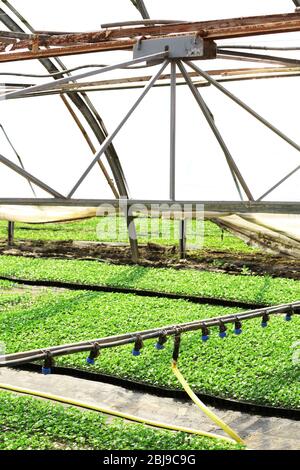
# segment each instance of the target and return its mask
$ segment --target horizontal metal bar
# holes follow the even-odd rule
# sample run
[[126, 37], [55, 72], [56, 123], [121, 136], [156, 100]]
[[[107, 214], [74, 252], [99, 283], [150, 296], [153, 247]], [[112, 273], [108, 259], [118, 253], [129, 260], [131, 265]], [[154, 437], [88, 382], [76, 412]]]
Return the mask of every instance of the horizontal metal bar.
[[234, 58], [238, 58], [249, 59], [254, 60], [258, 62], [263, 62], [279, 64], [290, 66], [300, 66], [300, 60], [283, 57], [278, 57], [270, 55], [251, 53], [247, 52], [235, 51], [227, 50], [229, 48], [219, 47], [217, 52], [224, 56], [225, 55]]
[[138, 26], [142, 25], [147, 26], [154, 26], [163, 25], [187, 23], [187, 21], [177, 20], [170, 20], [162, 19], [164, 20], [158, 19], [140, 19], [142, 20], [125, 21], [121, 22], [107, 23], [101, 25], [102, 30], [103, 29], [112, 28], [116, 28], [130, 26]]
[[[1, 42], [3, 37], [6, 38], [6, 37], [13, 40], [15, 39], [28, 40], [33, 40], [38, 36], [35, 34], [27, 34], [23, 32], [9, 31], [0, 31], [0, 42]], [[41, 38], [49, 38], [49, 35], [42, 33], [38, 35], [40, 39]]]
[[[19, 99], [54, 95], [61, 94], [67, 94], [81, 92], [97, 92], [136, 89], [142, 89], [146, 81], [150, 79], [150, 75], [141, 77], [124, 78], [72, 84], [65, 85], [57, 89], [50, 90], [46, 92], [34, 93], [30, 93], [25, 96], [20, 97]], [[228, 69], [228, 71], [220, 71], [219, 75], [214, 71], [206, 71], [211, 75], [218, 76], [214, 79], [219, 83], [254, 80], [260, 80], [276, 78], [288, 78], [300, 76], [300, 67], [291, 68], [287, 67], [278, 67], [273, 68], [241, 69]], [[192, 79], [193, 83], [196, 88], [209, 87], [207, 80], [202, 80], [197, 73], [197, 76], [193, 72], [188, 74]], [[153, 86], [154, 88], [161, 87], [170, 87], [170, 74], [162, 76]], [[177, 86], [186, 86], [181, 74], [177, 74]], [[0, 85], [0, 93], [6, 92], [10, 91], [4, 88], [2, 92]], [[15, 85], [8, 83], [7, 87]], [[25, 86], [20, 85], [22, 89]], [[241, 73], [239, 76], [239, 70]]]
[[226, 49], [235, 49], [240, 50], [238, 49], [245, 50], [261, 50], [282, 51], [299, 51], [300, 47], [298, 46], [266, 46], [251, 44], [253, 45], [231, 44], [228, 44], [224, 45], [219, 45], [217, 48], [221, 50], [225, 48]]
[[77, 199], [47, 198], [0, 198], [0, 206], [6, 206], [17, 205], [21, 206], [70, 207], [78, 208], [79, 207], [92, 207], [97, 208], [104, 205], [116, 208], [123, 207], [126, 205], [130, 208], [134, 206], [144, 206], [148, 210], [157, 208], [162, 213], [170, 211], [170, 207], [176, 205], [178, 210], [182, 210], [189, 206], [193, 205], [196, 212], [196, 206], [204, 206], [205, 212], [212, 212], [232, 214], [233, 213], [263, 213], [300, 214], [300, 201], [284, 202], [279, 201], [273, 202], [266, 202], [262, 201], [258, 202], [224, 201], [192, 200], [183, 200], [173, 201], [169, 200], [117, 199]]

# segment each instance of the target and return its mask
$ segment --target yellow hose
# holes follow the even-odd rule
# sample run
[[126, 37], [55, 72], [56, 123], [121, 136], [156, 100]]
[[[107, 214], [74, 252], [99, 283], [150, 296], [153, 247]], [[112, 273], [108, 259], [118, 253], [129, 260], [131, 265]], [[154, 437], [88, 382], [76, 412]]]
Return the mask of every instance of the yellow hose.
[[222, 420], [215, 415], [194, 393], [185, 379], [177, 367], [177, 363], [173, 360], [172, 366], [172, 370], [174, 374], [177, 378], [183, 387], [186, 392], [195, 404], [214, 422], [219, 426], [231, 437], [238, 443], [245, 444], [241, 437], [234, 431]]
[[103, 413], [103, 414], [110, 415], [146, 425], [158, 428], [174, 431], [182, 432], [210, 438], [219, 439], [231, 443], [235, 442], [233, 440], [216, 434], [185, 427], [171, 425], [164, 423], [134, 416], [132, 415], [97, 406], [98, 405], [87, 404], [80, 401], [69, 399], [51, 394], [22, 388], [0, 383], [0, 389], [23, 394], [44, 398], [49, 400], [79, 407]]

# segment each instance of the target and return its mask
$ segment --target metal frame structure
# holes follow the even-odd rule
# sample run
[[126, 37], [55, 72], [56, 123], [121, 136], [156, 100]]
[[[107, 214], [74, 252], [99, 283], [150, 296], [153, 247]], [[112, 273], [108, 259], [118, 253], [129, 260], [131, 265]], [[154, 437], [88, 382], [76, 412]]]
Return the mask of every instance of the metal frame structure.
[[[244, 51], [248, 46], [217, 46], [217, 58], [276, 64], [274, 68], [236, 69], [205, 72], [191, 60], [170, 58], [165, 51], [109, 66], [85, 65], [91, 70], [73, 75], [73, 70], [68, 70], [58, 57], [66, 55], [86, 54], [90, 52], [113, 50], [130, 50], [143, 39], [169, 38], [194, 34], [196, 39], [200, 37], [205, 41], [285, 32], [300, 31], [300, 12], [287, 14], [200, 22], [178, 22], [162, 20], [151, 20], [144, 1], [132, 0], [144, 20], [113, 25], [91, 33], [40, 32], [35, 30], [7, 0], [1, 0], [7, 9], [0, 8], [0, 20], [9, 31], [0, 31], [0, 63], [32, 59], [39, 60], [53, 81], [42, 85], [22, 86], [14, 85], [8, 93], [0, 93], [0, 100], [59, 94], [65, 105], [81, 131], [94, 156], [84, 172], [68, 194], [64, 196], [26, 171], [24, 167], [16, 165], [0, 154], [0, 162], [50, 194], [53, 198], [0, 198], [0, 205], [70, 206], [95, 207], [105, 203], [115, 206], [124, 206], [126, 200], [126, 215], [133, 260], [138, 261], [138, 250], [133, 215], [129, 209], [137, 204], [151, 205], [173, 203], [180, 207], [190, 204], [204, 204], [207, 211], [221, 213], [244, 212], [267, 212], [300, 214], [300, 202], [263, 202], [266, 197], [300, 169], [299, 165], [255, 201], [251, 190], [235, 161], [217, 126], [213, 115], [198, 89], [202, 86], [212, 86], [238, 105], [295, 149], [300, 151], [300, 146], [222, 85], [221, 81], [284, 76], [296, 76], [300, 74], [300, 60]], [[153, 86], [170, 86], [170, 162], [169, 201], [134, 201], [130, 196], [121, 163], [112, 141]], [[176, 90], [178, 85], [185, 85], [190, 90], [223, 152], [239, 195], [240, 202], [208, 201], [176, 201]], [[144, 86], [141, 94], [113, 132], [108, 133], [102, 119], [86, 93], [91, 88], [105, 89], [105, 81], [77, 83], [82, 79], [118, 69], [142, 67], [145, 62], [149, 66], [159, 63], [159, 70], [151, 77], [138, 77], [135, 82], [136, 88]], [[95, 164], [100, 167], [115, 197], [111, 200], [78, 200], [73, 197]], [[130, 87], [130, 78], [108, 81], [108, 87], [119, 82], [119, 89]], [[100, 146], [98, 151], [91, 142], [90, 131], [95, 136]], [[168, 65], [171, 70], [169, 75], [162, 75]], [[296, 6], [300, 8], [300, 0], [293, 0]], [[78, 113], [85, 120], [83, 125]], [[249, 45], [249, 49], [260, 49]], [[102, 161], [105, 154], [106, 162]]]

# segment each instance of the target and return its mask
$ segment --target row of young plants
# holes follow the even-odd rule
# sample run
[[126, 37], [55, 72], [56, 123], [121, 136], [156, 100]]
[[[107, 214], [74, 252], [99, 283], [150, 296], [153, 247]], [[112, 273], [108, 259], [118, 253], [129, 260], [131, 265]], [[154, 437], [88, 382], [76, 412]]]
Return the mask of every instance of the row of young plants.
[[292, 302], [300, 299], [300, 282], [292, 279], [274, 278], [267, 276], [234, 275], [208, 272], [189, 269], [178, 270], [170, 268], [150, 268], [138, 266], [123, 266], [93, 261], [40, 259], [6, 256], [0, 256], [0, 276], [15, 277], [30, 280], [46, 280], [72, 282], [83, 284], [92, 284], [116, 287], [134, 288], [191, 295], [248, 301], [259, 303], [277, 304], [287, 302]]
[[127, 423], [119, 419], [109, 420], [101, 414], [94, 412], [81, 411], [73, 407], [67, 408], [61, 405], [49, 403], [40, 400], [18, 396], [5, 392], [0, 392], [0, 429], [1, 433], [0, 444], [0, 450], [128, 450], [230, 450], [241, 449], [242, 446], [228, 443], [224, 441], [190, 435], [183, 433], [174, 433], [170, 431], [158, 430], [140, 425]]
[[[64, 291], [60, 292], [45, 291], [31, 298], [26, 294], [18, 304], [6, 304], [1, 308], [0, 321], [0, 342], [5, 344], [7, 352], [16, 352], [99, 338], [107, 336], [186, 322], [233, 313], [232, 309], [213, 306], [192, 304], [183, 300], [174, 300], [158, 298], [140, 297], [129, 294], [98, 293], [81, 291], [75, 292]], [[300, 408], [299, 383], [299, 364], [293, 360], [293, 347], [299, 338], [300, 318], [295, 316], [292, 322], [285, 322], [283, 316], [271, 318], [268, 328], [261, 328], [260, 319], [244, 322], [242, 335], [236, 336], [229, 326], [227, 339], [220, 339], [217, 328], [212, 329], [210, 340], [204, 344], [201, 340], [201, 331], [183, 335], [179, 364], [180, 368], [193, 388], [197, 391], [222, 397], [254, 402], [259, 404], [290, 408]], [[132, 344], [119, 348], [103, 350], [93, 369], [97, 372], [140, 381], [163, 387], [180, 388], [170, 369], [173, 346], [173, 342], [170, 338], [163, 352], [155, 349], [155, 341], [146, 341], [140, 357], [132, 356]], [[86, 362], [87, 354], [78, 354], [57, 359], [58, 365], [82, 369], [90, 368]]]
[[[103, 217], [65, 223], [39, 224], [32, 225], [20, 223], [15, 223], [15, 237], [16, 241], [25, 240], [66, 241], [85, 241], [128, 242], [128, 237], [126, 223], [124, 218], [120, 217], [116, 219]], [[154, 220], [143, 218], [145, 219], [137, 219], [137, 232], [140, 243], [154, 242], [164, 245], [177, 245], [179, 237], [178, 233], [179, 227], [178, 221], [169, 220]], [[215, 224], [207, 220], [204, 224], [204, 249], [217, 250], [222, 250], [248, 253], [255, 251], [240, 240], [228, 232], [224, 232]], [[7, 222], [0, 220], [0, 239], [7, 239]], [[105, 232], [105, 236], [100, 234]]]

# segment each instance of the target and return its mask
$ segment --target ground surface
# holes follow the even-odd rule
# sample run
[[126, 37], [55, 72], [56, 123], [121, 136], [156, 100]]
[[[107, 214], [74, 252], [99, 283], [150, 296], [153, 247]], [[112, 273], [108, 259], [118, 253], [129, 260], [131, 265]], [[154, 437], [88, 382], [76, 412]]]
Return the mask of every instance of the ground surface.
[[[205, 224], [204, 246], [190, 254], [185, 262], [179, 261], [177, 245], [178, 236], [164, 237], [160, 226], [149, 239], [149, 221], [142, 221], [139, 230], [142, 257], [140, 266], [132, 265], [124, 225], [117, 241], [109, 236], [102, 245], [97, 238], [97, 219], [74, 223], [33, 226], [17, 223], [15, 245], [8, 248], [6, 241], [7, 223], [0, 224], [0, 276], [33, 280], [48, 280], [147, 290], [268, 304], [292, 302], [300, 299], [300, 262], [270, 255], [249, 247], [241, 241], [210, 223]], [[182, 300], [174, 300], [113, 293], [77, 292], [60, 289], [29, 288], [0, 280], [0, 341], [8, 352], [44, 347], [152, 327], [233, 313], [232, 309], [210, 305], [198, 305]], [[230, 331], [226, 340], [221, 341], [213, 330], [209, 343], [203, 345], [198, 333], [184, 335], [180, 360], [180, 368], [195, 390], [219, 396], [288, 408], [300, 408], [299, 362], [293, 360], [293, 346], [299, 343], [299, 318], [294, 318], [291, 324], [280, 318], [273, 319], [267, 329], [262, 329], [258, 321], [245, 323], [242, 336], [237, 337]], [[170, 436], [141, 431], [142, 427], [127, 429], [124, 425], [101, 428], [101, 435], [91, 438], [85, 430], [96, 424], [94, 414], [83, 412], [73, 414], [38, 400], [31, 400], [0, 393], [3, 412], [0, 428], [5, 430], [3, 448], [72, 448], [73, 443], [76, 448], [112, 448], [111, 434], [116, 435], [115, 448], [129, 448], [133, 439], [143, 448], [159, 448], [157, 442], [169, 449], [175, 442]], [[104, 350], [95, 366], [94, 371], [163, 386], [179, 388], [170, 371], [171, 341], [164, 352], [156, 354], [153, 344], [146, 344], [141, 357], [135, 359], [131, 354], [132, 346], [109, 352]], [[252, 448], [299, 448], [299, 422], [260, 417], [218, 410], [219, 414], [247, 439]], [[115, 405], [145, 413], [148, 406], [155, 412], [162, 409], [156, 398], [146, 396], [146, 402], [141, 394], [94, 383], [85, 390], [84, 382], [80, 382], [80, 392], [90, 401], [98, 394], [104, 402], [111, 397]], [[165, 399], [166, 418], [210, 427], [190, 404]], [[46, 384], [61, 392], [71, 390], [75, 379], [48, 377], [11, 372], [9, 379], [39, 386]], [[221, 448], [206, 441], [191, 441], [187, 436], [177, 436], [175, 448]], [[85, 354], [60, 359], [57, 364], [86, 370]], [[52, 427], [43, 441], [40, 429], [46, 426], [43, 414], [51, 416]], [[35, 421], [40, 423], [37, 440], [32, 433]], [[63, 414], [63, 424], [61, 434], [58, 427]], [[175, 222], [170, 221], [170, 228], [175, 229]]]
[[[300, 260], [261, 253], [254, 251], [249, 253], [224, 251], [220, 250], [215, 251], [211, 249], [188, 253], [185, 261], [178, 260], [177, 250], [174, 246], [166, 247], [151, 243], [146, 245], [140, 245], [140, 258], [139, 265], [151, 267], [171, 267], [179, 269], [185, 268], [203, 270], [214, 272], [249, 275], [250, 274], [266, 274], [274, 276], [295, 279], [300, 279]], [[8, 247], [6, 242], [0, 240], [0, 254], [14, 256], [25, 256], [35, 258], [45, 258], [91, 260], [97, 260], [101, 259], [116, 264], [132, 264], [130, 249], [128, 244], [116, 244], [89, 242], [31, 240], [16, 240], [13, 246]]]
[[[103, 337], [153, 328], [176, 324], [233, 313], [232, 308], [210, 305], [194, 304], [187, 301], [135, 296], [131, 294], [106, 293], [45, 289], [38, 293], [35, 289], [33, 296], [29, 288], [18, 294], [10, 292], [10, 285], [6, 285], [1, 296], [0, 339], [6, 346], [7, 353], [17, 352], [83, 341], [90, 341]], [[180, 362], [182, 369], [193, 388], [198, 392], [266, 405], [289, 408], [299, 408], [299, 365], [293, 362], [293, 347], [299, 336], [299, 317], [295, 316], [292, 322], [285, 322], [282, 315], [270, 320], [269, 328], [261, 328], [259, 319], [245, 323], [243, 334], [239, 336], [234, 335], [231, 327], [228, 331], [228, 337], [222, 341], [218, 336], [218, 329], [212, 329], [210, 341], [202, 343], [200, 331], [183, 335]], [[147, 341], [140, 357], [132, 357], [132, 345], [103, 350], [93, 369], [97, 372], [160, 386], [178, 389], [179, 385], [171, 372], [169, 367], [174, 342], [170, 338], [164, 351], [159, 352], [154, 349], [154, 341]], [[89, 369], [85, 361], [87, 354], [77, 354], [56, 359], [57, 365], [80, 369]]]
[[[76, 241], [101, 242], [115, 243], [117, 242], [128, 243], [128, 238], [125, 220], [121, 217], [116, 218], [95, 218], [79, 221], [65, 223], [47, 224], [42, 225], [36, 224], [32, 225], [20, 223], [15, 223], [15, 241], [31, 240], [42, 241]], [[188, 241], [191, 245], [195, 243], [199, 245], [202, 241], [203, 249], [222, 250], [247, 253], [258, 251], [248, 246], [242, 241], [228, 232], [224, 232], [216, 225], [208, 221], [203, 225], [197, 228], [197, 238], [188, 235]], [[158, 244], [164, 246], [178, 245], [179, 233], [179, 221], [142, 218], [136, 219], [136, 226], [139, 243], [144, 244], [149, 242]], [[0, 220], [0, 239], [7, 240], [7, 222]], [[204, 229], [205, 238], [201, 237]], [[193, 228], [195, 229], [195, 222], [193, 222]]]
[[[138, 237], [140, 246], [140, 265], [158, 267], [171, 267], [180, 268], [184, 267], [215, 272], [225, 272], [235, 274], [268, 274], [274, 276], [300, 279], [300, 260], [270, 254], [249, 246], [228, 232], [224, 232], [216, 225], [206, 220], [204, 226], [204, 235], [202, 247], [200, 249], [201, 238], [196, 240], [197, 250], [187, 252], [187, 258], [185, 262], [179, 261], [178, 254], [178, 221], [152, 221], [148, 219], [138, 219], [137, 226]], [[72, 259], [105, 260], [113, 263], [124, 264], [131, 264], [131, 256], [124, 219], [119, 217], [116, 224], [113, 219], [101, 219], [97, 218], [75, 222], [40, 225], [16, 224], [14, 246], [7, 247], [7, 222], [0, 222], [0, 254], [35, 257], [37, 258], [50, 257], [61, 259]], [[196, 243], [188, 237], [188, 241], [192, 247]]]
[[[78, 400], [87, 403], [134, 415], [145, 419], [154, 420], [174, 425], [196, 429], [226, 436], [227, 435], [205, 416], [191, 401], [157, 397], [152, 395], [127, 390], [121, 387], [63, 376], [43, 376], [39, 374], [4, 369], [0, 374], [0, 381], [15, 386], [48, 393], [70, 399]], [[229, 410], [225, 411], [209, 407], [245, 440], [248, 448], [262, 450], [279, 450], [300, 449], [300, 422], [287, 419], [258, 416]]]
[[79, 408], [65, 406], [48, 401], [18, 395], [13, 393], [0, 391], [0, 404], [1, 408], [0, 423], [1, 433], [0, 450], [125, 450], [129, 451], [136, 450], [215, 450], [240, 449], [244, 447], [223, 440], [197, 436], [182, 432], [175, 433], [171, 431], [152, 428], [139, 424], [134, 424], [121, 419], [112, 419], [99, 412], [85, 411]]

